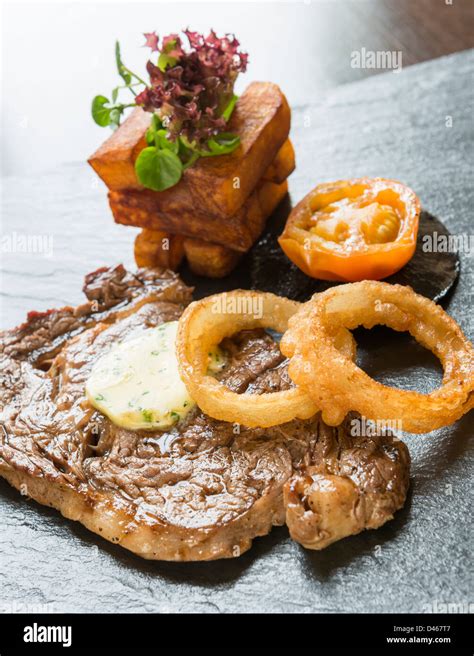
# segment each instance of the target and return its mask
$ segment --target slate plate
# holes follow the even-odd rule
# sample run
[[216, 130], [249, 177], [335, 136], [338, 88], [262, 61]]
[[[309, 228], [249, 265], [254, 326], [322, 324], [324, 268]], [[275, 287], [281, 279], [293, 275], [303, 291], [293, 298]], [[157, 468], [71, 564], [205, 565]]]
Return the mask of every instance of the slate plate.
[[[0, 485], [1, 610], [120, 612], [156, 611], [231, 612], [435, 611], [440, 603], [466, 604], [472, 600], [472, 580], [469, 576], [472, 450], [468, 449], [472, 428], [472, 413], [454, 426], [426, 436], [406, 437], [413, 460], [411, 493], [404, 509], [385, 527], [343, 540], [320, 553], [307, 552], [291, 541], [285, 528], [275, 529], [268, 537], [257, 539], [251, 551], [234, 561], [179, 564], [144, 562], [51, 511], [23, 498], [2, 481]], [[474, 57], [470, 51], [409, 68], [396, 75], [389, 73], [337, 89], [313, 106], [294, 108], [292, 136], [296, 148], [298, 167], [290, 182], [291, 200], [299, 200], [316, 182], [358, 176], [383, 176], [402, 180], [418, 192], [425, 210], [440, 220], [455, 235], [469, 234], [474, 196], [472, 182], [472, 94], [470, 90]], [[52, 240], [50, 257], [48, 248], [36, 253], [7, 252], [2, 240], [2, 326], [19, 324], [28, 310], [80, 302], [83, 273], [120, 260], [131, 267], [134, 230], [112, 224], [103, 187], [84, 164], [73, 164], [40, 177], [4, 179], [2, 200], [3, 234], [16, 244], [20, 235], [36, 234]], [[435, 359], [411, 340], [384, 330], [358, 331], [359, 361], [374, 376], [385, 383], [426, 391], [438, 384], [441, 370]], [[472, 311], [473, 261], [468, 253], [461, 253], [461, 277], [449, 300], [449, 311], [472, 339], [473, 333]], [[247, 272], [260, 284], [263, 275], [256, 265]]]
[[[322, 291], [338, 283], [309, 278], [285, 256], [277, 240], [282, 231], [291, 208], [289, 199], [285, 199], [275, 212], [264, 234], [242, 261], [232, 275], [221, 281], [212, 283], [213, 288], [231, 289], [238, 287], [267, 291], [301, 301], [309, 299], [314, 293]], [[457, 252], [424, 252], [423, 247], [423, 239], [429, 237], [444, 236], [449, 239], [450, 234], [442, 222], [425, 211], [421, 211], [416, 251], [410, 262], [395, 274], [385, 279], [386, 282], [409, 285], [417, 292], [437, 302], [446, 297], [457, 281], [460, 269], [460, 260]], [[183, 276], [189, 284], [196, 286], [197, 295], [204, 296], [208, 294], [209, 283], [198, 279], [187, 271], [183, 271]]]

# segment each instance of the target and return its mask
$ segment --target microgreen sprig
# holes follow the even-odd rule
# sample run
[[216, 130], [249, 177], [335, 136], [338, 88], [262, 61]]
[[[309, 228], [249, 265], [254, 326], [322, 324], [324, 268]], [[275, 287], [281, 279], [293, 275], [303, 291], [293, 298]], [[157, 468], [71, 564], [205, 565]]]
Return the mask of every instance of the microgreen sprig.
[[93, 98], [91, 112], [94, 120], [99, 126], [104, 127], [111, 126], [114, 130], [118, 127], [125, 109], [137, 106], [135, 102], [131, 103], [122, 103], [118, 102], [118, 96], [121, 89], [128, 89], [134, 97], [137, 95], [134, 89], [135, 86], [142, 86], [147, 84], [143, 80], [124, 65], [121, 57], [120, 44], [116, 40], [115, 49], [115, 58], [117, 70], [124, 83], [123, 85], [119, 85], [112, 90], [110, 101], [105, 95], [98, 95]]
[[[153, 114], [151, 123], [146, 134], [147, 145], [140, 153], [135, 163], [137, 178], [144, 187], [162, 192], [178, 183], [184, 171], [191, 166], [201, 157], [212, 157], [231, 153], [240, 145], [240, 139], [238, 135], [223, 131], [233, 112], [237, 99], [232, 89], [239, 71], [244, 71], [247, 64], [247, 55], [238, 51], [238, 40], [228, 35], [219, 39], [212, 30], [207, 38], [186, 29], [185, 33], [191, 47], [190, 51], [184, 50], [180, 37], [174, 34], [164, 38], [160, 49], [159, 38], [154, 32], [145, 34], [146, 45], [159, 54], [156, 65], [149, 60], [147, 67], [150, 78], [150, 85], [125, 65], [122, 59], [119, 41], [115, 46], [115, 58], [117, 71], [123, 82], [111, 91], [111, 100], [103, 95], [96, 96], [92, 103], [92, 117], [99, 126], [117, 128], [126, 109], [139, 106]], [[125, 88], [133, 95], [133, 102], [119, 102], [119, 95]]]

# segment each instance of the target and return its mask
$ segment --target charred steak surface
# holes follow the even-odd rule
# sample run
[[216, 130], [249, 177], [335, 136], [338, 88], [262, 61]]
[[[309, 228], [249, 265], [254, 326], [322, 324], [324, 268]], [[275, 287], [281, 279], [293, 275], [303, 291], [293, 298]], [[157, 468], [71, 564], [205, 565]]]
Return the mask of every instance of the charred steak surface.
[[[288, 524], [292, 537], [309, 548], [322, 548], [341, 537], [383, 524], [404, 504], [409, 480], [409, 455], [404, 443], [390, 436], [372, 438], [351, 436], [347, 423], [335, 429], [327, 427], [318, 417], [265, 429], [251, 429], [211, 419], [196, 409], [169, 431], [128, 431], [115, 425], [87, 403], [83, 389], [95, 360], [116, 344], [135, 332], [177, 319], [191, 299], [191, 292], [174, 273], [163, 270], [141, 270], [133, 275], [120, 266], [113, 269], [101, 269], [87, 276], [84, 288], [87, 302], [78, 307], [29, 314], [24, 325], [0, 334], [1, 400], [0, 475], [35, 500], [59, 509], [64, 516], [78, 521], [105, 538], [150, 559], [177, 560], [206, 560], [240, 555], [251, 546], [253, 538], [267, 534], [273, 525]], [[286, 365], [276, 342], [264, 331], [245, 331], [224, 342], [228, 363], [219, 378], [237, 392], [261, 393], [290, 387]]]

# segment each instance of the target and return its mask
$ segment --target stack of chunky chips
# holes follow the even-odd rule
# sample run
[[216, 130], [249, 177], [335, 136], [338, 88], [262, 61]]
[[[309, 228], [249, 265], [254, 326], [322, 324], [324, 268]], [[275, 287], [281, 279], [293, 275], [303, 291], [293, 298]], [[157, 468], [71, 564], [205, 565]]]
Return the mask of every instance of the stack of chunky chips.
[[253, 82], [239, 98], [226, 130], [240, 136], [241, 143], [238, 149], [229, 155], [201, 158], [185, 171], [179, 183], [166, 191], [158, 192], [143, 188], [137, 180], [134, 166], [137, 156], [146, 145], [145, 134], [151, 120], [151, 114], [137, 108], [123, 124], [90, 158], [89, 162], [108, 187], [110, 207], [116, 222], [142, 228], [135, 242], [135, 258], [139, 266], [156, 267], [161, 266], [176, 270], [185, 257], [192, 271], [202, 276], [219, 277], [227, 275], [258, 238], [268, 218], [288, 191], [287, 178], [295, 167], [294, 150], [288, 137], [290, 128], [290, 108], [279, 87], [271, 83]]

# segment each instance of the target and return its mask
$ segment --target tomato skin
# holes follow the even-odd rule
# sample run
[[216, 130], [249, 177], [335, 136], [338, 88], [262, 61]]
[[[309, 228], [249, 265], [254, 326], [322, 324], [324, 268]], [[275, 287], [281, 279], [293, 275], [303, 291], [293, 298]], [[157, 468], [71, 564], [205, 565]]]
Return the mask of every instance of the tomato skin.
[[[400, 270], [413, 256], [416, 248], [420, 208], [420, 202], [412, 190], [398, 182], [379, 178], [362, 178], [318, 185], [291, 212], [284, 230], [278, 241], [285, 254], [307, 275], [314, 278], [331, 281], [354, 282], [367, 279], [381, 280]], [[315, 199], [328, 198], [336, 193], [341, 194], [341, 189], [353, 189], [365, 187], [369, 193], [373, 189], [379, 193], [390, 193], [401, 217], [399, 232], [395, 240], [384, 243], [365, 243], [362, 238], [355, 244], [334, 243], [313, 236], [308, 229], [309, 219], [313, 210]]]
[[304, 248], [294, 239], [280, 237], [278, 241], [285, 254], [307, 275], [314, 278], [330, 281], [353, 282], [364, 280], [381, 280], [391, 275], [399, 270], [412, 258], [416, 248], [416, 242], [387, 251], [369, 254], [356, 254], [343, 257], [333, 254]]

